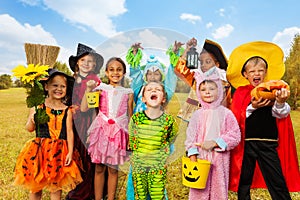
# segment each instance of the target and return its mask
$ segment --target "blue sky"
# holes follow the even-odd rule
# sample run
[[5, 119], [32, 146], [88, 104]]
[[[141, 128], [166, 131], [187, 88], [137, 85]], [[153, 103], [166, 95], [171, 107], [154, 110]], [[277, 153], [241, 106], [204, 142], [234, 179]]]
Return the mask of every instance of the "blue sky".
[[299, 8], [300, 4], [299, 0], [291, 0], [281, 1], [277, 0], [269, 1], [254, 0], [250, 1], [226, 0], [147, 0], [113, 0], [109, 1], [105, 0], [1, 0], [0, 7], [0, 74], [11, 74], [11, 69], [20, 64], [26, 65], [26, 59], [24, 47], [24, 43], [35, 43], [59, 46], [60, 50], [58, 61], [68, 63], [69, 56], [76, 55], [77, 44], [82, 43], [92, 47], [104, 56], [105, 60], [111, 56], [124, 56], [131, 44], [135, 42], [141, 42], [146, 54], [153, 54], [152, 49], [164, 62], [168, 62], [162, 53], [176, 40], [184, 42], [195, 36], [200, 47], [206, 38], [219, 42], [228, 58], [233, 49], [243, 43], [258, 40], [273, 42], [279, 45], [287, 55], [294, 35], [300, 32]]

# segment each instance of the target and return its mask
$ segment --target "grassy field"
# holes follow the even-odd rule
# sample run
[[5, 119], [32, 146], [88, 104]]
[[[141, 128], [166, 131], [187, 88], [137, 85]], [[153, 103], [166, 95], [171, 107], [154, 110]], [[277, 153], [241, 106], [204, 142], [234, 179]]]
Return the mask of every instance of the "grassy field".
[[[30, 133], [24, 130], [28, 112], [25, 102], [26, 95], [24, 89], [17, 88], [6, 90], [0, 90], [0, 199], [11, 200], [17, 200], [28, 199], [28, 192], [18, 187], [12, 186], [13, 178], [13, 171], [16, 159], [19, 152], [27, 140], [34, 137], [34, 133]], [[179, 125], [179, 134], [176, 140], [175, 145], [176, 150], [169, 160], [168, 175], [168, 182], [167, 186], [169, 198], [171, 200], [187, 199], [188, 189], [181, 184], [181, 164], [180, 159], [184, 152], [184, 146], [186, 123], [177, 120]], [[120, 168], [122, 169], [119, 174], [118, 199], [122, 200], [125, 199], [126, 179], [126, 171], [129, 165], [126, 165]], [[175, 116], [176, 115], [181, 103], [186, 99], [186, 94], [176, 94], [166, 110]], [[297, 151], [300, 152], [300, 111], [292, 111], [291, 116], [292, 116], [297, 145]], [[267, 190], [251, 190], [252, 199], [271, 199]], [[291, 193], [293, 200], [300, 199], [300, 193]], [[229, 191], [229, 199], [237, 199], [236, 194]], [[46, 191], [43, 196], [43, 199], [49, 199], [49, 195]], [[298, 153], [298, 161], [300, 158], [300, 153]]]

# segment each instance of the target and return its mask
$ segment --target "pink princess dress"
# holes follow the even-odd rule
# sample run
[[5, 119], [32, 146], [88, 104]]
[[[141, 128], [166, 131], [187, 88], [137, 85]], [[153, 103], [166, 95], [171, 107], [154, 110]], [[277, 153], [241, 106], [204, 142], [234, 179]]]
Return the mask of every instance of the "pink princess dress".
[[88, 152], [90, 156], [93, 163], [100, 163], [105, 164], [116, 165], [123, 164], [128, 158], [126, 151], [128, 139], [128, 124], [129, 120], [128, 113], [128, 104], [129, 94], [133, 92], [131, 88], [126, 88], [119, 86], [115, 87], [102, 83], [93, 90], [101, 90], [99, 105], [99, 112], [94, 120], [88, 130], [89, 139], [89, 143]]

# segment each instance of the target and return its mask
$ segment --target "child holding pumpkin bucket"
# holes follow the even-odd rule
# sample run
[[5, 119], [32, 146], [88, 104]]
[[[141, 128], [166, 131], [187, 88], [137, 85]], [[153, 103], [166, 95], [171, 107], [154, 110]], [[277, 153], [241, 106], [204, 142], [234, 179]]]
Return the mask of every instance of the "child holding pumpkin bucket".
[[71, 55], [69, 58], [69, 65], [71, 69], [74, 73], [75, 81], [73, 90], [72, 101], [74, 113], [73, 112], [74, 128], [74, 144], [75, 148], [79, 151], [83, 164], [83, 169], [81, 173], [83, 180], [83, 182], [76, 186], [76, 188], [68, 193], [66, 199], [79, 200], [85, 200], [92, 199], [94, 196], [93, 182], [94, 172], [94, 166], [91, 162], [90, 156], [88, 155], [86, 141], [87, 134], [87, 130], [90, 125], [92, 121], [93, 116], [95, 116], [95, 109], [90, 109], [86, 112], [81, 112], [80, 109], [81, 102], [85, 92], [86, 88], [86, 84], [89, 80], [93, 80], [99, 83], [101, 82], [98, 75], [103, 64], [103, 57], [91, 48], [83, 44], [79, 43], [77, 47], [77, 52], [76, 56]]
[[159, 82], [152, 81], [147, 83], [144, 87], [142, 93], [142, 100], [147, 106], [146, 110], [135, 113], [131, 118], [129, 125], [129, 142], [132, 153], [130, 161], [132, 168], [132, 176], [134, 188], [134, 199], [146, 199], [149, 197], [154, 200], [158, 200], [165, 199], [166, 172], [167, 172], [166, 160], [170, 154], [170, 145], [174, 140], [177, 133], [177, 125], [175, 120], [171, 115], [164, 113], [163, 106], [166, 101], [166, 93], [163, 85]]
[[[113, 200], [115, 197], [116, 188], [118, 179], [118, 165], [124, 163], [127, 159], [128, 127], [128, 123], [133, 111], [133, 92], [131, 88], [125, 88], [121, 86], [122, 81], [126, 72], [126, 66], [123, 60], [117, 57], [112, 57], [107, 61], [105, 72], [110, 84], [101, 83], [96, 88], [97, 82], [93, 80], [88, 81], [86, 92], [95, 91], [99, 91], [100, 98], [99, 109], [99, 113], [93, 121], [88, 130], [88, 144], [89, 142], [88, 152], [91, 157], [91, 161], [96, 164], [95, 169], [94, 185], [95, 195], [95, 200], [99, 200], [103, 198], [103, 192], [105, 181], [105, 175], [106, 167], [108, 170], [108, 177], [107, 182], [108, 192], [108, 200]], [[84, 97], [81, 104], [81, 111], [85, 112], [89, 109], [88, 107], [86, 98]]]
[[[186, 133], [187, 133], [187, 137], [185, 144], [188, 156], [192, 162], [196, 162], [197, 158], [211, 161], [211, 168], [208, 177], [205, 189], [200, 189], [190, 188], [189, 199], [192, 200], [204, 199], [206, 200], [221, 199], [228, 200], [229, 169], [230, 157], [230, 150], [237, 146], [240, 141], [240, 132], [238, 124], [232, 112], [221, 104], [224, 92], [222, 84], [218, 74], [216, 70], [210, 70], [210, 73], [203, 73], [195, 72], [194, 77], [196, 81], [196, 93], [201, 104], [201, 107], [193, 113], [190, 119]], [[193, 172], [191, 171], [183, 177], [192, 179], [197, 177], [191, 177]]]

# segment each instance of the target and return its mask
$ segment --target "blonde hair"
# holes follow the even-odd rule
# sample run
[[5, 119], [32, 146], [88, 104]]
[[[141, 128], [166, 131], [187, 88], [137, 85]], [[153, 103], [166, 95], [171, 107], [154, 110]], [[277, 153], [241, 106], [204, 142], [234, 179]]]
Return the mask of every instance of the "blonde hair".
[[253, 56], [255, 57], [252, 57], [247, 60], [242, 68], [241, 72], [242, 74], [243, 76], [243, 74], [246, 70], [246, 67], [250, 66], [248, 65], [255, 66], [259, 64], [263, 64], [266, 68], [266, 69], [268, 68], [268, 64], [267, 64], [266, 60], [261, 57], [257, 56]]

